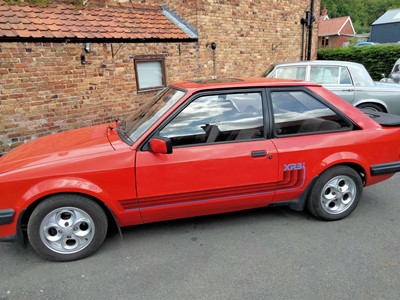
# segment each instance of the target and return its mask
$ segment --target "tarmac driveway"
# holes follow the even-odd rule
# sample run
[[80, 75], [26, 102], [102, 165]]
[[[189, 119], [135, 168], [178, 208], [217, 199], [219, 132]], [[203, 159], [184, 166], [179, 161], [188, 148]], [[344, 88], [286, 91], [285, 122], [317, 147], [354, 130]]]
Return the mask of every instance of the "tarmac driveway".
[[267, 208], [228, 214], [165, 222], [128, 228], [123, 230], [123, 240], [116, 234], [110, 235], [101, 249], [90, 257], [80, 261], [65, 263], [48, 262], [40, 258], [30, 249], [24, 249], [13, 243], [0, 243], [0, 299], [232, 299], [400, 299], [400, 199], [398, 190], [400, 174], [390, 180], [366, 189], [359, 206], [349, 218], [335, 222], [321, 222], [306, 213], [298, 213], [285, 208]]

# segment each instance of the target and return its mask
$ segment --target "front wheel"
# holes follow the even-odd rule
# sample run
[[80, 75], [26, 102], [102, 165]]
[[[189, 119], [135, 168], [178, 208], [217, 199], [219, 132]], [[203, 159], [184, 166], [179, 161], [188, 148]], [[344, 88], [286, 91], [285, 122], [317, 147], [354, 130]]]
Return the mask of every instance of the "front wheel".
[[360, 200], [363, 189], [361, 177], [354, 169], [346, 166], [337, 166], [329, 169], [320, 175], [312, 189], [307, 203], [307, 207], [310, 212], [319, 219], [328, 220], [338, 220], [347, 217], [356, 207]]
[[30, 217], [27, 228], [29, 241], [34, 250], [43, 257], [49, 260], [56, 261], [70, 261], [83, 258], [95, 252], [102, 244], [106, 236], [108, 224], [107, 217], [103, 210], [97, 203], [92, 200], [80, 195], [70, 194], [61, 194], [50, 197], [41, 203], [35, 208]]

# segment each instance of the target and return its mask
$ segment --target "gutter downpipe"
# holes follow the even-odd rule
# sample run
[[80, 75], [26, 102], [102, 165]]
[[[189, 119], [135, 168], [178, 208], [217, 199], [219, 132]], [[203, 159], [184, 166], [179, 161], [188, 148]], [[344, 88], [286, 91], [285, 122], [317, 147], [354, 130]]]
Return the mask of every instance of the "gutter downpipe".
[[312, 43], [312, 39], [313, 23], [315, 19], [314, 14], [314, 0], [311, 0], [310, 7], [310, 11], [307, 19], [308, 31], [308, 37], [307, 60], [311, 60]]

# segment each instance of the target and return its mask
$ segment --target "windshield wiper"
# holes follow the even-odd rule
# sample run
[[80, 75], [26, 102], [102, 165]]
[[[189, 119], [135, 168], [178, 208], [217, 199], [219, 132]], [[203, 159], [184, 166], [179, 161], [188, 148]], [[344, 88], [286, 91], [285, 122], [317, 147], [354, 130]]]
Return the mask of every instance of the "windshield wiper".
[[120, 125], [118, 126], [117, 131], [122, 140], [131, 146], [135, 143], [134, 142], [130, 137], [126, 131], [126, 121], [122, 121]]
[[124, 120], [119, 124], [118, 129], [120, 126], [123, 127], [124, 132], [126, 129], [126, 120]]

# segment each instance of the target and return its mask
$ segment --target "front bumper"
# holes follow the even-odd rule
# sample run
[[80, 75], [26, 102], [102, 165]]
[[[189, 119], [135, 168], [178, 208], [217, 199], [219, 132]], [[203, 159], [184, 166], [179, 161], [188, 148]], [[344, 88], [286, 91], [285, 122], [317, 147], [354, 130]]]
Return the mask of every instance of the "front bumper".
[[26, 235], [23, 230], [22, 219], [24, 215], [26, 210], [22, 210], [22, 211], [18, 213], [13, 209], [2, 209], [0, 212], [0, 242], [4, 242], [19, 241], [23, 245], [25, 245], [26, 239]]
[[[12, 224], [15, 213], [16, 212], [12, 209], [4, 209], [0, 210], [0, 225], [7, 225]], [[0, 237], [0, 241], [4, 242], [13, 241], [17, 239], [17, 235], [10, 235], [12, 236], [8, 236]]]
[[12, 209], [4, 209], [0, 210], [0, 225], [4, 225], [11, 224], [13, 220], [14, 214], [15, 216], [15, 211]]
[[18, 238], [19, 240], [18, 235], [14, 235], [10, 236], [0, 237], [0, 242], [14, 242], [18, 240]]

